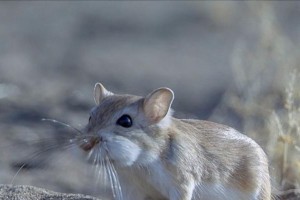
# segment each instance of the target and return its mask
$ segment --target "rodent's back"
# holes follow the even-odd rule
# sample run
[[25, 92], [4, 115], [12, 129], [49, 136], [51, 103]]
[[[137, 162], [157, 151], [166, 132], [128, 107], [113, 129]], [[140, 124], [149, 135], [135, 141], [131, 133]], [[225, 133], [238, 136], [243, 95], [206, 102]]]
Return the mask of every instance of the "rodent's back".
[[188, 138], [192, 138], [191, 141], [196, 143], [198, 152], [203, 156], [199, 158], [201, 163], [195, 163], [195, 165], [202, 165], [202, 171], [201, 176], [197, 177], [202, 181], [208, 181], [212, 182], [219, 181], [226, 183], [234, 188], [238, 188], [243, 191], [252, 191], [257, 188], [260, 188], [260, 185], [266, 184], [267, 189], [263, 190], [269, 190], [269, 177], [267, 157], [258, 144], [248, 137], [242, 134], [230, 127], [220, 124], [208, 121], [184, 119], [180, 120], [175, 118], [176, 126]]

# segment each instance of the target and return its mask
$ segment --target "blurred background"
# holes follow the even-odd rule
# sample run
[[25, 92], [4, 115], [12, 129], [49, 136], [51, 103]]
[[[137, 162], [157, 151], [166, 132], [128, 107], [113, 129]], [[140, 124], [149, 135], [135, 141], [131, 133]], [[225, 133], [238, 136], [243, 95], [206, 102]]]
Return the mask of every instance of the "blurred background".
[[[296, 1], [290, 2], [249, 2], [227, 1], [179, 2], [163, 1], [143, 2], [135, 1], [99, 2], [95, 1], [55, 2], [44, 1], [12, 2], [0, 2], [0, 183], [9, 183], [25, 161], [26, 165], [14, 180], [14, 184], [28, 184], [63, 192], [94, 194], [91, 188], [90, 179], [82, 172], [86, 165], [79, 160], [65, 155], [56, 166], [54, 161], [46, 161], [38, 152], [44, 152], [41, 138], [51, 138], [54, 134], [56, 143], [63, 131], [60, 126], [50, 126], [40, 120], [44, 118], [53, 118], [81, 128], [87, 123], [89, 110], [94, 105], [92, 93], [94, 84], [99, 81], [108, 89], [116, 93], [129, 93], [143, 96], [159, 87], [165, 86], [173, 89], [175, 93], [174, 109], [176, 117], [205, 119], [230, 125], [254, 139], [264, 148], [270, 159], [270, 167], [274, 188], [285, 190], [299, 187], [300, 176], [299, 172], [300, 166], [299, 154], [300, 146], [299, 98], [300, 80], [298, 75], [299, 65], [300, 23], [300, 3]], [[101, 196], [110, 195], [98, 190]]]

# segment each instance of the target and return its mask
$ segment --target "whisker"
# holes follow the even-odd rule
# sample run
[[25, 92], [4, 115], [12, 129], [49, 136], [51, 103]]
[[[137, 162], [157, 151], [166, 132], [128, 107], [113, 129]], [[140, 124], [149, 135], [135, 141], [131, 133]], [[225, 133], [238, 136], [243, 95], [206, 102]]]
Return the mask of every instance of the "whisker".
[[105, 167], [106, 169], [106, 167], [103, 161], [103, 159], [101, 159], [100, 162], [100, 167], [101, 165], [100, 169], [98, 173], [102, 175], [103, 184], [104, 184], [106, 190], [107, 185], [106, 176]]
[[[96, 155], [94, 156], [93, 163], [93, 167], [96, 168], [97, 161], [97, 157], [98, 151], [96, 151]], [[94, 151], [95, 151], [95, 150], [94, 149]], [[95, 169], [94, 168], [94, 170], [95, 170]]]
[[108, 178], [106, 169], [107, 167], [104, 159], [102, 158], [101, 162], [102, 168], [102, 172], [104, 181], [106, 186], [107, 186]]
[[46, 118], [42, 118], [41, 121], [48, 121], [50, 122], [59, 124], [69, 128], [76, 131], [77, 135], [78, 133], [83, 135], [83, 132], [80, 130], [66, 123], [53, 119]]
[[113, 165], [108, 157], [109, 156], [106, 156], [107, 166], [109, 176], [110, 180], [111, 187], [114, 199], [118, 200], [122, 200], [123, 199], [122, 194], [122, 192], [120, 184], [117, 173]]
[[93, 165], [93, 170], [95, 174], [97, 172], [98, 164], [98, 151], [96, 150], [94, 150], [96, 148], [93, 148], [94, 151], [93, 163], [92, 167]]
[[37, 139], [26, 141], [27, 140], [18, 141], [14, 141], [14, 143], [6, 144], [2, 144], [1, 143], [0, 148], [5, 148], [3, 149], [7, 148], [14, 147], [17, 145], [22, 144], [27, 144], [34, 145], [43, 144], [44, 141], [45, 143], [49, 141], [50, 142], [54, 142], [57, 140], [51, 137], [50, 139], [50, 137], [48, 138]]
[[94, 148], [90, 150], [87, 156], [86, 160], [87, 162], [91, 160], [92, 155], [93, 155], [95, 150], [94, 149]]
[[101, 156], [99, 150], [100, 152], [100, 148], [98, 147], [97, 151], [98, 150], [96, 155], [97, 159], [97, 164], [96, 168], [97, 176], [96, 181], [96, 185], [98, 185], [101, 177], [101, 170], [103, 166], [101, 164]]
[[[21, 171], [27, 164], [28, 163], [23, 163], [19, 169], [17, 171], [13, 177], [10, 184], [13, 184], [17, 176]], [[48, 151], [48, 148], [47, 150], [40, 152], [35, 153], [28, 159], [31, 160], [39, 156], [39, 155]]]
[[118, 175], [113, 164], [111, 163], [110, 162], [111, 166], [115, 180], [117, 188], [118, 196], [119, 196], [118, 199], [122, 200], [123, 198], [122, 190], [118, 176]]
[[[40, 156], [45, 153], [49, 152], [54, 149], [60, 146], [56, 145], [58, 144], [48, 145], [47, 147], [40, 151], [34, 153], [28, 158], [26, 159], [30, 161], [31, 161], [36, 158]], [[10, 184], [13, 184], [16, 178], [22, 170], [27, 164], [28, 163], [23, 163], [19, 169], [18, 169], [16, 173], [13, 177]], [[74, 144], [69, 144], [65, 145], [63, 149], [67, 149], [71, 148]], [[50, 158], [48, 156], [47, 158], [44, 162]]]
[[[110, 179], [110, 184], [113, 196], [114, 199], [116, 199], [116, 196], [113, 185], [112, 177], [110, 169], [110, 166], [108, 165], [106, 165], [106, 172], [108, 175], [109, 181]], [[107, 164], [107, 161], [106, 162]]]
[[99, 146], [98, 145], [97, 154], [98, 160], [97, 164], [99, 165], [97, 177], [97, 185], [99, 182], [101, 177], [103, 182], [105, 187], [104, 187], [106, 191], [107, 185], [107, 180], [106, 176], [107, 178], [106, 172], [107, 174], [106, 169], [106, 165], [103, 158], [100, 156], [104, 155], [102, 153], [103, 149]]

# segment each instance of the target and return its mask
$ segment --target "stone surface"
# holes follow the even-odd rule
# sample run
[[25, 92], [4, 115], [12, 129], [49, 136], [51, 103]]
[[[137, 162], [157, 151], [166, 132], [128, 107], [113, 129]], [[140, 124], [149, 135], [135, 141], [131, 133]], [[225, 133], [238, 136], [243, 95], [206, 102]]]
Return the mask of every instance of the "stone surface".
[[101, 200], [96, 198], [89, 196], [78, 194], [69, 194], [59, 193], [44, 189], [31, 186], [22, 185], [18, 186], [8, 185], [0, 185], [0, 199], [3, 200]]

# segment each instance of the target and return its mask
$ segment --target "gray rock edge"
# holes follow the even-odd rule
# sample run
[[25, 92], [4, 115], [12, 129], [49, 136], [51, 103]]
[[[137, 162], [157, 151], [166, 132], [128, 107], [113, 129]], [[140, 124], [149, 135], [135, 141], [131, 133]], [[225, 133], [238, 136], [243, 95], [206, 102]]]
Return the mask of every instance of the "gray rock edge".
[[101, 200], [94, 197], [89, 196], [80, 194], [67, 194], [55, 192], [41, 188], [39, 188], [31, 186], [23, 185], [0, 185], [0, 200]]

